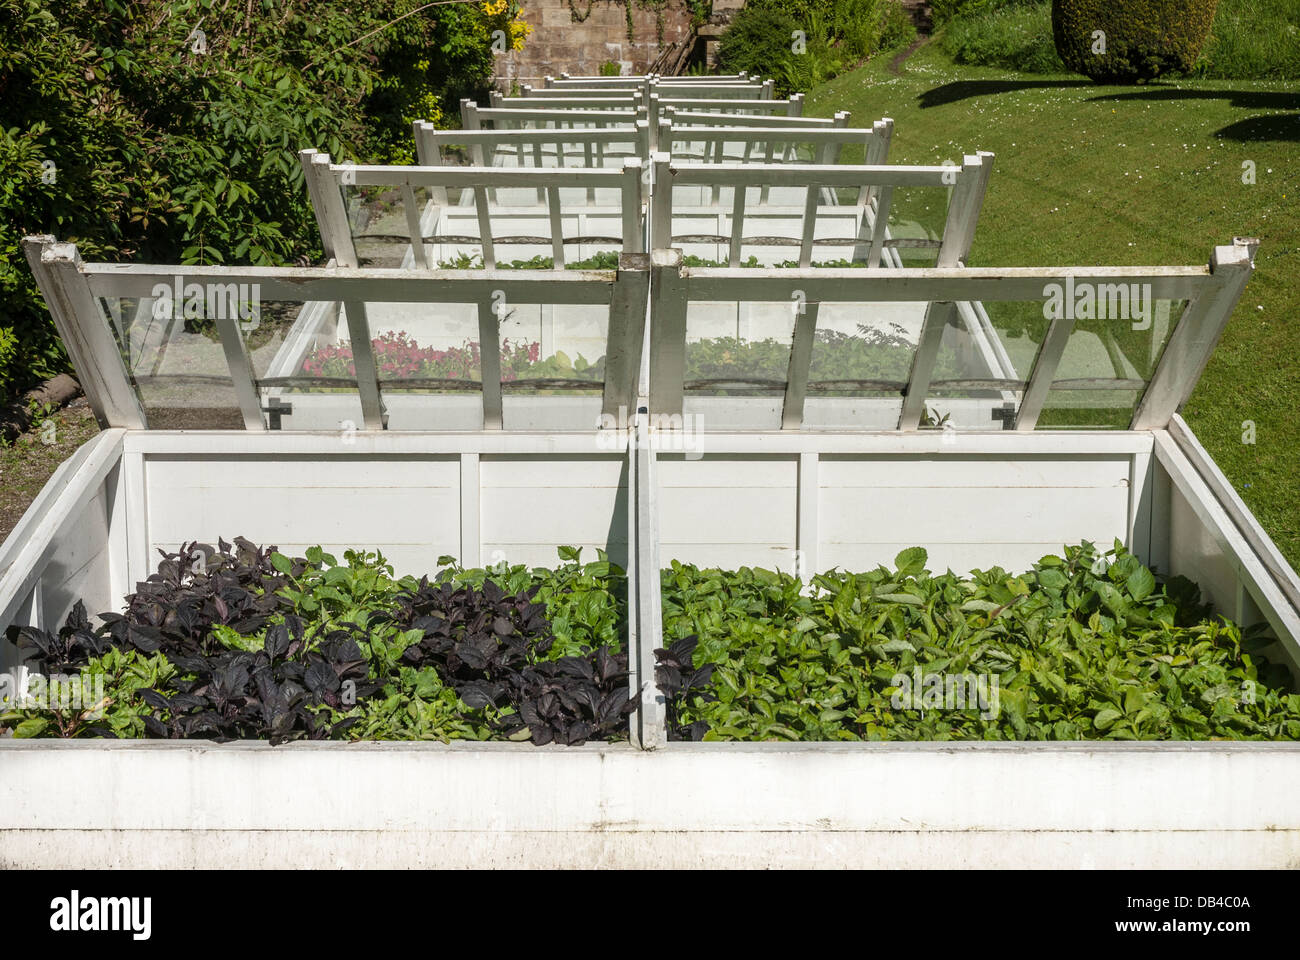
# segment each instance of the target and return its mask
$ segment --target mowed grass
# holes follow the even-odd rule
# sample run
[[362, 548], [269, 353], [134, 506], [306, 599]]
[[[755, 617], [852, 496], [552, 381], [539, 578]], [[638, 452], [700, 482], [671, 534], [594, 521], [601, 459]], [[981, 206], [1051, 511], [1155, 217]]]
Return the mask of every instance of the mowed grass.
[[[884, 57], [815, 89], [808, 96], [808, 115], [828, 116], [836, 110], [852, 110], [851, 126], [865, 126], [885, 115], [896, 120], [891, 162], [939, 164], [982, 149], [997, 154], [971, 257], [975, 266], [1207, 264], [1212, 248], [1243, 235], [1261, 239], [1254, 274], [1183, 416], [1293, 566], [1300, 567], [1300, 250], [1300, 95], [1295, 84], [1240, 81], [1179, 81], [1130, 87], [1098, 86], [1081, 77], [1029, 75], [954, 64], [928, 43], [892, 74]], [[1255, 184], [1242, 183], [1245, 161], [1254, 163]], [[1242, 443], [1247, 420], [1255, 425], [1255, 444]]]

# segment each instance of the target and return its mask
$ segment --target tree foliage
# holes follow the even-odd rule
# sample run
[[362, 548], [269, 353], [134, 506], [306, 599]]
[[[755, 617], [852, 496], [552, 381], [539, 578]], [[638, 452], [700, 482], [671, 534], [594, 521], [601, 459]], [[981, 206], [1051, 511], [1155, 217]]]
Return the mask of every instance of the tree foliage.
[[22, 254], [21, 237], [46, 232], [77, 243], [85, 257], [163, 262], [281, 264], [321, 254], [296, 152], [308, 146], [362, 162], [408, 161], [411, 120], [452, 117], [458, 98], [483, 91], [491, 79], [493, 30], [503, 30], [513, 46], [523, 39], [516, 1], [423, 6], [422, 0], [138, 0], [0, 0], [0, 396], [66, 368], [66, 359]]

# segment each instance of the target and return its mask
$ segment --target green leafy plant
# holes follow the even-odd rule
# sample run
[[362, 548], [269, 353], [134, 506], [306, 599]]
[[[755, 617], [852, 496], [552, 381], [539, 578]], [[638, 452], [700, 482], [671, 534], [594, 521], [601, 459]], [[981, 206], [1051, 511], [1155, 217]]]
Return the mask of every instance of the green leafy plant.
[[[670, 714], [676, 735], [697, 739], [783, 740], [986, 739], [1295, 739], [1300, 737], [1300, 698], [1285, 667], [1259, 654], [1271, 642], [1262, 629], [1242, 630], [1202, 605], [1195, 585], [1178, 576], [1162, 583], [1118, 542], [1103, 554], [1088, 542], [1040, 560], [1030, 572], [1016, 576], [996, 567], [962, 576], [928, 573], [926, 551], [914, 547], [898, 554], [894, 567], [856, 574], [834, 571], [815, 576], [808, 586], [788, 574], [746, 568], [728, 573], [675, 563], [663, 573], [665, 642], [659, 661], [677, 671], [663, 676], [674, 693]], [[904, 688], [954, 689], [948, 678], [979, 678], [994, 703], [900, 698]]]
[[561, 547], [558, 569], [511, 566], [466, 570], [444, 556], [434, 578], [397, 577], [382, 553], [346, 550], [343, 563], [318, 546], [295, 558], [237, 537], [233, 544], [188, 544], [162, 558], [158, 570], [128, 599], [124, 614], [105, 614], [95, 629], [79, 603], [58, 632], [16, 626], [11, 636], [34, 651], [38, 669], [69, 678], [75, 697], [10, 704], [0, 721], [20, 737], [79, 736], [292, 740], [297, 739], [508, 739], [571, 744], [626, 736], [627, 717], [636, 705], [627, 688], [626, 574], [603, 554], [585, 565], [577, 548]]

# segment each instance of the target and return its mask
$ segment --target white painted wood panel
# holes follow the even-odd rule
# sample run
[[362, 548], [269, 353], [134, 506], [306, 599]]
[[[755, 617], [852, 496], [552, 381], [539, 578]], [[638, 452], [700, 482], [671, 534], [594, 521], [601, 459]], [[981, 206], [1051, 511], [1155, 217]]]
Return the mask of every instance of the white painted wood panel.
[[583, 548], [583, 560], [595, 560], [597, 548], [607, 551], [612, 561], [626, 567], [628, 548], [628, 481], [625, 458], [618, 453], [605, 456], [576, 456], [565, 458], [483, 456], [480, 461], [481, 491], [481, 560], [485, 565], [504, 561], [551, 568], [559, 564], [556, 547], [564, 544]]
[[661, 562], [665, 565], [671, 560], [728, 568], [745, 565], [793, 570], [797, 529], [798, 457], [707, 457], [692, 460], [681, 454], [660, 455], [657, 466], [660, 527]]
[[380, 549], [400, 574], [432, 572], [438, 555], [460, 553], [459, 466], [458, 458], [414, 459], [353, 459], [343, 455], [331, 458], [248, 458], [187, 460], [156, 457], [146, 460], [145, 474], [150, 564], [157, 565], [157, 549], [175, 550], [182, 541], [209, 541], [241, 535], [259, 544], [272, 544], [296, 554], [317, 543], [338, 554], [348, 548]]
[[1011, 459], [988, 456], [918, 456], [873, 458], [869, 459], [823, 455], [821, 462], [821, 485], [827, 488], [971, 488], [1076, 487], [1128, 487], [1130, 457], [1039, 457], [1024, 455]]
[[48, 630], [60, 626], [78, 599], [84, 600], [89, 615], [118, 609], [121, 598], [113, 596], [110, 575], [108, 509], [105, 489], [102, 485], [79, 510], [75, 519], [52, 545], [40, 580], [41, 604]]
[[925, 494], [902, 488], [857, 489], [823, 487], [820, 508], [825, 520], [822, 537], [826, 544], [901, 542], [923, 546], [951, 543], [987, 543], [995, 552], [1002, 544], [1054, 542], [1057, 546], [1086, 539], [1108, 546], [1116, 536], [1122, 540], [1126, 534], [1127, 490], [1122, 488], [928, 488]]

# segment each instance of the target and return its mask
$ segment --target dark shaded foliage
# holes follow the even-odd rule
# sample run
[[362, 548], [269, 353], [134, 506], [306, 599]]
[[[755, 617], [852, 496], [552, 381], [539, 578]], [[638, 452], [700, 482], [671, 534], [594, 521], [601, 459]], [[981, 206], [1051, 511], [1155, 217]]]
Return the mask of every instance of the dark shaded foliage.
[[502, 732], [515, 739], [529, 738], [538, 746], [553, 742], [572, 745], [625, 732], [626, 718], [637, 706], [629, 694], [627, 656], [600, 647], [593, 653], [542, 660], [554, 641], [544, 604], [533, 602], [532, 590], [510, 594], [488, 579], [479, 589], [448, 583], [430, 584], [425, 577], [415, 590], [398, 595], [398, 608], [389, 616], [401, 629], [422, 629], [425, 638], [405, 650], [401, 660], [415, 667], [434, 666], [470, 708], [515, 708], [501, 719]]

